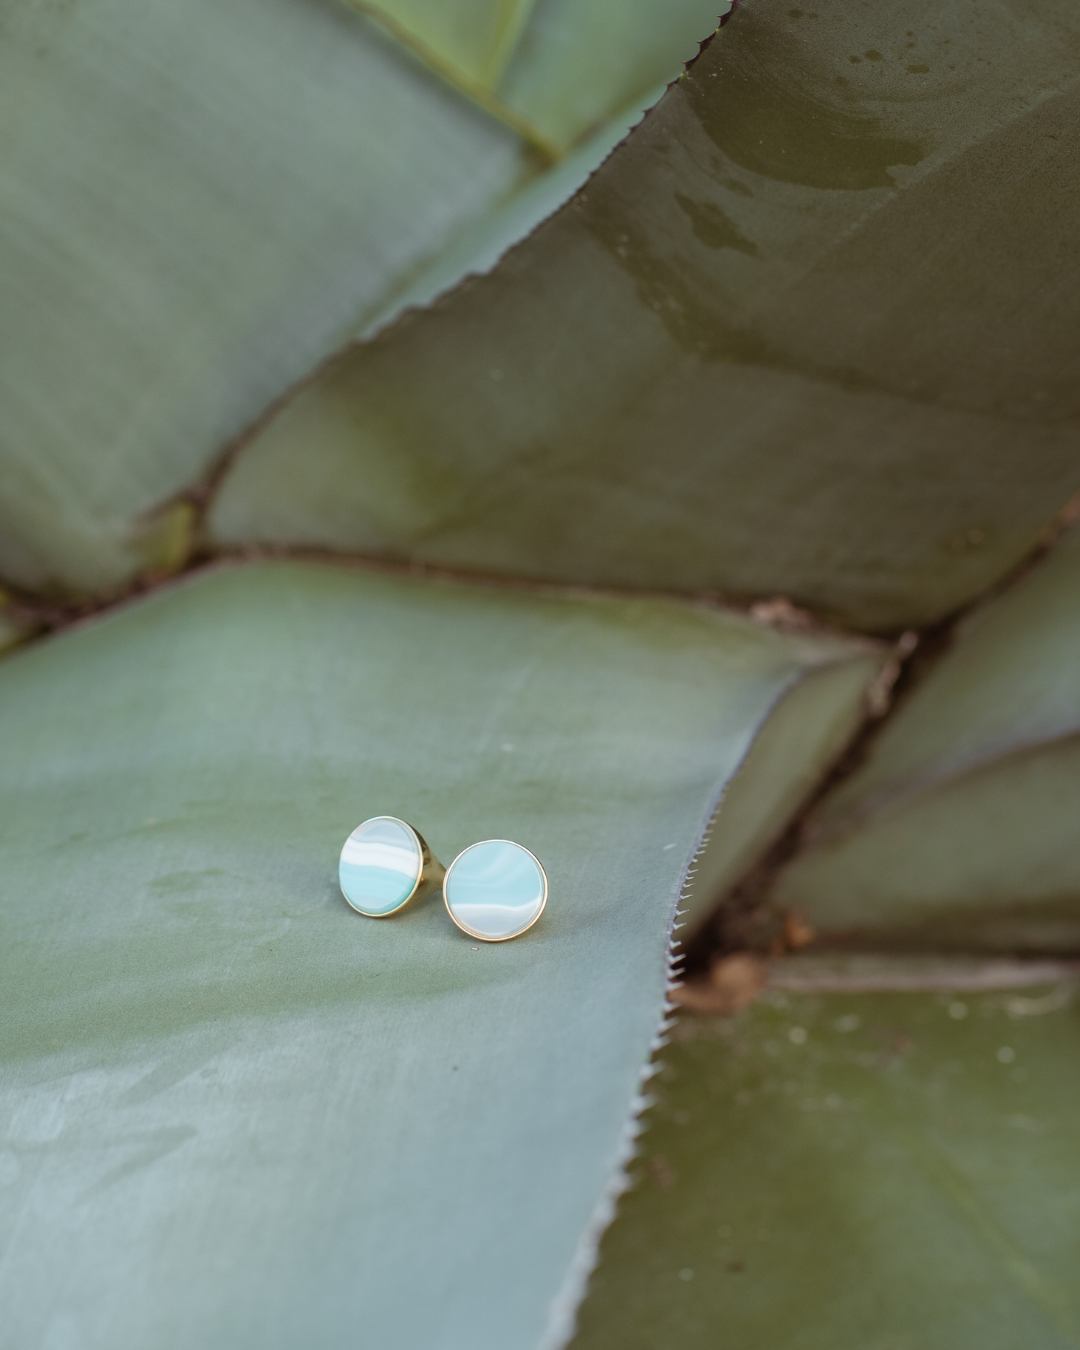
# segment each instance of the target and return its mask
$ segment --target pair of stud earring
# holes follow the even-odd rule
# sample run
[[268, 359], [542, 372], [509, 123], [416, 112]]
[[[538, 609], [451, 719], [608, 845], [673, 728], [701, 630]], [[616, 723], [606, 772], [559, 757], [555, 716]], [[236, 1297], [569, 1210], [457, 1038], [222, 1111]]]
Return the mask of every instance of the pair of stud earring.
[[346, 839], [339, 859], [339, 883], [344, 898], [354, 910], [368, 917], [386, 918], [441, 889], [449, 917], [460, 930], [476, 939], [496, 943], [520, 936], [537, 922], [547, 902], [548, 889], [547, 875], [537, 858], [526, 848], [510, 840], [494, 839], [477, 842], [459, 853], [448, 868], [444, 868], [417, 830], [406, 822], [391, 816], [377, 816], [364, 821]]

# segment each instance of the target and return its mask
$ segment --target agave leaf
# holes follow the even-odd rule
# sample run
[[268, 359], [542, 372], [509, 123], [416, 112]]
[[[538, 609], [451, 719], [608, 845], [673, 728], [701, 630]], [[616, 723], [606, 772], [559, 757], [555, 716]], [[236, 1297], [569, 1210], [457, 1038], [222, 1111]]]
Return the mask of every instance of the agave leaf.
[[632, 121], [696, 53], [700, 41], [712, 34], [731, 6], [730, 0], [650, 0], [628, 5], [622, 0], [546, 0], [538, 4], [500, 83], [499, 96], [557, 146], [568, 146], [617, 110], [623, 110]]
[[998, 4], [992, 22], [974, 24], [965, 0], [910, 0], [881, 8], [824, 0], [812, 9], [747, 4], [578, 195], [487, 275], [344, 354], [295, 397], [238, 457], [210, 519], [218, 543], [287, 540], [543, 577], [793, 597], [857, 625], [884, 629], [938, 618], [1004, 574], [1030, 547], [1077, 482], [1080, 290], [1063, 277], [1080, 217], [1080, 193], [1064, 152], [1079, 110], [1080, 17], [1069, 0]]
[[343, 338], [360, 315], [525, 173], [520, 140], [402, 56], [367, 21], [333, 4], [276, 0], [198, 1], [181, 11], [164, 0], [150, 0], [132, 10], [111, 0], [89, 0], [76, 6], [36, 5], [8, 17], [0, 64], [0, 116], [5, 128], [1, 248], [5, 259], [4, 492], [0, 569], [27, 585], [109, 586], [135, 570], [127, 538], [138, 515], [191, 481], [209, 457], [282, 389]]
[[0, 589], [0, 654], [21, 642], [30, 630], [30, 625], [17, 610], [5, 593]]
[[961, 622], [948, 649], [929, 669], [882, 728], [862, 766], [827, 797], [808, 827], [805, 846], [779, 877], [772, 896], [778, 904], [800, 908], [823, 934], [859, 941], [979, 948], [1075, 950], [1080, 942], [1080, 861], [1076, 848], [1076, 787], [1080, 779], [1080, 532], [1072, 532], [1034, 571]]
[[460, 85], [480, 95], [495, 96], [501, 76], [536, 6], [536, 0], [460, 0], [452, 6], [436, 0], [350, 0], [355, 6], [376, 16], [393, 32], [404, 39], [435, 68]]
[[[833, 660], [810, 670], [775, 707], [726, 791], [716, 825], [697, 861], [693, 888], [685, 906], [687, 930], [697, 929], [711, 917], [721, 899], [751, 870], [778, 838], [853, 737], [867, 715], [866, 696], [870, 676], [881, 666], [881, 654], [868, 643], [861, 659], [853, 650], [851, 659], [841, 664]], [[811, 662], [815, 643], [809, 642], [804, 659]]]
[[[687, 861], [722, 790], [776, 703], [824, 664], [873, 666], [862, 647], [832, 639], [796, 642], [737, 617], [666, 601], [553, 596], [385, 576], [311, 563], [266, 563], [201, 575], [6, 659], [0, 668], [0, 728], [6, 757], [0, 811], [4, 892], [2, 1103], [13, 1124], [4, 1157], [6, 1257], [0, 1290], [13, 1343], [32, 1346], [76, 1334], [82, 1347], [356, 1345], [506, 1350], [556, 1343], [573, 1310], [626, 1148], [644, 1066], [664, 1007], [671, 917]], [[515, 836], [536, 850], [551, 872], [551, 903], [540, 926], [518, 943], [483, 948], [456, 933], [438, 904], [383, 924], [354, 916], [335, 891], [338, 847], [359, 818], [381, 811], [414, 818], [445, 861], [480, 836]]]
[[631, 4], [615, 0], [473, 0], [448, 6], [441, 0], [351, 0], [358, 6], [382, 18], [394, 33], [404, 37], [424, 59], [480, 101], [496, 109], [549, 154], [560, 155], [617, 111], [639, 112], [695, 53], [699, 41], [711, 34], [731, 4], [725, 0], [653, 0]]
[[631, 1190], [604, 1242], [573, 1350], [656, 1350], [658, 1346], [711, 1350], [718, 1344], [808, 1350], [932, 1346], [963, 1350], [1014, 1350], [1019, 1344], [1067, 1350], [1080, 1336], [1080, 1288], [1075, 1280], [1080, 1204], [1075, 1186], [1078, 1034], [1074, 984], [977, 995], [893, 994], [770, 996], [736, 1021], [682, 1019], [669, 1048]]
[[473, 0], [449, 7], [437, 0], [349, 0], [382, 21], [432, 67], [521, 134], [551, 162], [505, 200], [480, 215], [387, 298], [381, 308], [363, 314], [353, 336], [368, 337], [405, 308], [427, 305], [467, 274], [485, 271], [569, 196], [625, 137], [629, 128], [678, 73], [730, 6], [721, 0], [657, 0], [629, 6], [607, 0], [547, 0], [541, 5], [505, 0]]
[[[192, 489], [212, 458], [288, 386], [354, 333], [368, 333], [406, 304], [422, 302], [472, 268], [486, 266], [574, 189], [629, 125], [625, 93], [615, 78], [587, 81], [591, 101], [572, 140], [596, 130], [555, 173], [535, 151], [530, 131], [476, 106], [426, 69], [368, 19], [331, 0], [241, 0], [227, 7], [200, 0], [180, 14], [162, 0], [149, 0], [133, 15], [113, 0], [85, 0], [77, 6], [37, 5], [7, 18], [0, 60], [0, 117], [8, 131], [0, 157], [0, 198], [5, 427], [0, 447], [0, 574], [32, 590], [107, 591], [144, 567], [145, 518], [176, 493]], [[560, 106], [578, 106], [559, 91], [581, 83], [579, 64], [553, 66], [612, 6], [554, 14], [548, 4], [522, 58], [524, 74]], [[618, 32], [641, 57], [661, 23], [665, 38], [633, 78], [670, 78], [692, 42], [716, 24], [699, 0], [681, 0], [679, 15], [626, 12]], [[417, 5], [412, 12], [444, 37], [467, 17], [451, 7]], [[556, 53], [540, 40], [554, 23]]]

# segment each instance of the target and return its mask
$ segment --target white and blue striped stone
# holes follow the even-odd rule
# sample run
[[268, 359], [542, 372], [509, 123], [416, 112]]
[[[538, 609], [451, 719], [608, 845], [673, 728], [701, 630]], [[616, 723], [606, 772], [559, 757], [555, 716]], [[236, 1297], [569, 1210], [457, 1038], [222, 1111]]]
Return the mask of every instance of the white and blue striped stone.
[[457, 857], [448, 871], [444, 885], [445, 904], [454, 922], [467, 933], [484, 941], [503, 941], [520, 935], [538, 919], [547, 899], [547, 879], [538, 861], [530, 851], [509, 840], [486, 840], [471, 846]]
[[361, 914], [372, 917], [384, 917], [403, 907], [413, 895], [419, 883], [423, 866], [422, 850], [415, 832], [403, 822], [392, 817], [382, 816], [364, 820], [349, 836], [342, 849], [339, 864], [339, 882], [342, 893], [350, 905]]

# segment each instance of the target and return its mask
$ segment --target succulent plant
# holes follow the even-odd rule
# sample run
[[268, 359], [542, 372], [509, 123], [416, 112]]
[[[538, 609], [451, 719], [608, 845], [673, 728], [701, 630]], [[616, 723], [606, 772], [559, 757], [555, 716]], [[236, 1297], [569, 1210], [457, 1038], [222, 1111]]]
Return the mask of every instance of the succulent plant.
[[[389, 1350], [541, 1350], [574, 1342], [585, 1350], [740, 1342], [769, 1349], [1072, 1345], [1079, 1321], [1070, 1123], [1080, 855], [1073, 845], [1080, 718], [1076, 534], [1080, 188], [1070, 170], [1080, 21], [1066, 0], [794, 6], [744, 0], [717, 33], [718, 4], [563, 0], [193, 1], [52, 0], [8, 13], [0, 76], [5, 427], [0, 445], [0, 840], [5, 1259], [0, 1285], [12, 1347], [375, 1346]], [[335, 891], [337, 849], [359, 819], [386, 811], [416, 821], [444, 859], [482, 836], [521, 839], [545, 861], [552, 888], [543, 921], [518, 942], [481, 947], [429, 905], [382, 923], [355, 917]]]

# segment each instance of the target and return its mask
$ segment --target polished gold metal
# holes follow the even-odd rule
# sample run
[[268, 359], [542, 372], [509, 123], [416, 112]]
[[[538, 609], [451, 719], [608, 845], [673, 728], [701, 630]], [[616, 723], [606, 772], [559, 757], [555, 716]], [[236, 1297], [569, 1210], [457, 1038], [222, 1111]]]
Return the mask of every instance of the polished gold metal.
[[[441, 888], [447, 870], [430, 848], [427, 842], [417, 829], [407, 821], [392, 815], [381, 815], [365, 819], [355, 829], [380, 821], [387, 821], [402, 827], [413, 839], [418, 849], [419, 865], [412, 889], [405, 898], [392, 908], [382, 913], [362, 908], [346, 892], [344, 883], [341, 877], [341, 864], [339, 859], [339, 888], [346, 901], [354, 911], [366, 917], [382, 919], [394, 917], [428, 898]], [[350, 833], [342, 850], [342, 857], [353, 834], [355, 830]]]
[[[546, 907], [549, 891], [549, 881], [546, 869], [534, 853], [516, 841], [498, 838], [479, 841], [463, 850], [455, 857], [445, 872], [442, 882], [442, 890], [444, 905], [451, 920], [460, 931], [477, 940], [490, 943], [510, 941], [522, 936], [538, 923]], [[535, 915], [521, 928], [508, 934], [496, 936], [477, 930], [455, 914], [451, 906], [447, 889], [455, 868], [461, 860], [474, 849], [493, 843], [511, 845], [527, 855], [535, 865], [542, 883], [542, 895]]]

